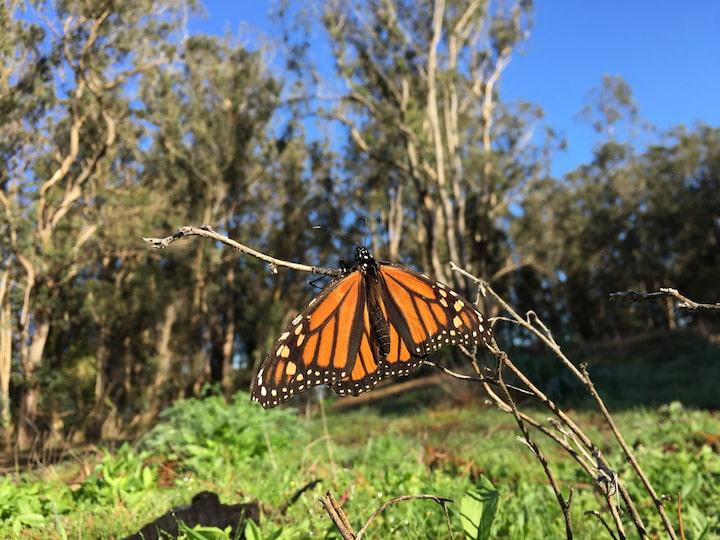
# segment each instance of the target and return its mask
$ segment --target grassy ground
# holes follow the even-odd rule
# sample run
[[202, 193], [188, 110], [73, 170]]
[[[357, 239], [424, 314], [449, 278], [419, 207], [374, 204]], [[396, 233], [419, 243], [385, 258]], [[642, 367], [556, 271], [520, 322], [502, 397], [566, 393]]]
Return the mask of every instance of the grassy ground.
[[[320, 418], [299, 418], [289, 411], [264, 411], [249, 405], [245, 394], [228, 406], [219, 398], [182, 402], [170, 411], [164, 423], [136, 444], [88, 461], [72, 463], [0, 481], [0, 537], [55, 538], [112, 538], [131, 533], [173, 505], [187, 504], [194, 493], [204, 489], [216, 491], [226, 503], [260, 499], [266, 510], [260, 527], [264, 538], [339, 538], [316, 499], [329, 488], [344, 501], [344, 507], [356, 527], [386, 499], [403, 494], [432, 493], [456, 500], [450, 507], [451, 524], [457, 538], [462, 538], [457, 502], [485, 476], [499, 490], [500, 506], [492, 529], [495, 538], [561, 538], [563, 530], [562, 519], [539, 466], [519, 441], [511, 418], [489, 408], [431, 408], [396, 416], [365, 410], [327, 416], [327, 432]], [[720, 414], [689, 410], [675, 404], [655, 410], [640, 409], [618, 413], [617, 418], [658, 490], [674, 497], [681, 493], [683, 517], [688, 540], [720, 536]], [[390, 508], [374, 524], [367, 538], [450, 538], [442, 509], [428, 501], [411, 501]], [[583, 511], [601, 508], [587, 481], [559, 451], [545, 447], [566, 490], [574, 484], [573, 513], [578, 538], [603, 537], [598, 521], [583, 515]], [[283, 517], [276, 510], [304, 483], [319, 478], [322, 484], [302, 495]], [[577, 415], [582, 423], [596, 433], [599, 418], [585, 411]], [[605, 451], [613, 464], [622, 461], [607, 446]], [[658, 530], [658, 520], [648, 517], [652, 529]], [[647, 503], [641, 506], [647, 517], [652, 513]], [[623, 478], [630, 471], [619, 469]]]
[[[563, 538], [563, 520], [540, 467], [520, 441], [513, 418], [476, 402], [462, 407], [445, 402], [391, 398], [395, 405], [328, 414], [299, 415], [293, 408], [265, 411], [249, 403], [247, 394], [238, 394], [230, 404], [218, 397], [176, 403], [152, 431], [133, 444], [100, 455], [75, 459], [67, 463], [0, 479], [0, 538], [116, 538], [133, 532], [173, 506], [187, 504], [199, 490], [215, 490], [225, 504], [259, 499], [264, 510], [260, 527], [262, 538], [340, 538], [317, 500], [329, 488], [342, 503], [356, 530], [381, 503], [396, 495], [430, 493], [450, 498], [450, 525], [457, 539], [464, 538], [460, 515], [465, 493], [491, 482], [498, 492], [499, 504], [491, 538]], [[720, 412], [683, 407], [680, 403], [643, 405], [623, 392], [613, 392], [616, 419], [658, 491], [670, 495], [673, 519], [677, 521], [676, 503], [681, 494], [683, 523], [687, 540], [720, 537]], [[679, 359], [663, 360], [675, 378], [658, 373], [660, 367], [646, 356], [628, 356], [622, 367], [597, 364], [599, 382], [609, 391], [622, 371], [635, 377], [626, 384], [642, 395], [711, 399], [718, 395], [704, 371], [718, 369], [717, 348], [697, 350], [685, 360], [685, 370], [696, 369], [694, 378], [681, 369]], [[408, 501], [392, 507], [374, 522], [366, 538], [451, 538], [442, 508], [429, 501]], [[598, 520], [583, 514], [590, 509], [604, 511], [587, 478], [557, 449], [538, 437], [566, 493], [574, 485], [572, 512], [577, 538], [607, 538]], [[568, 404], [578, 403], [571, 413], [602, 446], [602, 450], [624, 480], [632, 476], [601, 425], [600, 418], [568, 390]], [[640, 509], [655, 537], [664, 537], [647, 498], [641, 498]], [[301, 486], [318, 478], [321, 484], [303, 494], [283, 515], [279, 510]], [[538, 372], [534, 375], [551, 385], [556, 374]], [[667, 386], [652, 390], [643, 379]], [[631, 493], [641, 494], [638, 484], [630, 482]], [[547, 414], [539, 409], [535, 415], [542, 420]]]

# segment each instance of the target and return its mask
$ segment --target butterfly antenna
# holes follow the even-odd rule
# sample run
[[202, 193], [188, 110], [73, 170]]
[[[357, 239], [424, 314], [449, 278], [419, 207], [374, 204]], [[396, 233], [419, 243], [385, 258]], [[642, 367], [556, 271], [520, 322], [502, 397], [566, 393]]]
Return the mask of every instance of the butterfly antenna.
[[364, 240], [363, 238], [364, 246], [367, 247], [368, 246], [367, 237], [369, 231], [368, 222], [366, 216], [362, 215], [362, 220], [364, 227]]
[[352, 244], [357, 245], [357, 243], [348, 236], [336, 233], [324, 226], [318, 225], [312, 227], [316, 230], [321, 230], [333, 237]]

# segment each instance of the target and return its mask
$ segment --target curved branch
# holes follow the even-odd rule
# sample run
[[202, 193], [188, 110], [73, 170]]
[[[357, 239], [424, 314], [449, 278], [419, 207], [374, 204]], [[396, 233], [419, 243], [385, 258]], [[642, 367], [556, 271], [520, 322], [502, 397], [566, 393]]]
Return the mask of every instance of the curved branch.
[[405, 495], [396, 497], [387, 501], [371, 515], [355, 537], [355, 540], [361, 540], [372, 521], [385, 510], [390, 506], [399, 502], [410, 500], [431, 500], [442, 506], [447, 516], [447, 509], [446, 504], [454, 501], [450, 499], [429, 494], [420, 494], [418, 495]]
[[164, 249], [174, 242], [182, 238], [192, 236], [199, 236], [220, 242], [244, 254], [252, 256], [268, 263], [273, 273], [276, 273], [278, 267], [284, 267], [301, 271], [334, 277], [338, 277], [343, 274], [343, 270], [311, 266], [275, 258], [260, 252], [216, 232], [210, 227], [206, 225], [200, 228], [188, 226], [181, 226], [172, 235], [162, 238], [149, 238], [143, 237], [143, 240], [156, 249]]

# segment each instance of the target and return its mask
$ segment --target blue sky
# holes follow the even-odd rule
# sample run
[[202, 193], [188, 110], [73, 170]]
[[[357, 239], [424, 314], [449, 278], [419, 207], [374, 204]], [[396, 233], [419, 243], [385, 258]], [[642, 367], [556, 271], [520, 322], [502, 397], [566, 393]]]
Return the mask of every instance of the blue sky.
[[[521, 99], [539, 104], [544, 109], [548, 123], [567, 138], [567, 150], [554, 156], [552, 169], [555, 174], [561, 174], [590, 159], [595, 137], [589, 126], [577, 118], [591, 89], [599, 84], [604, 74], [622, 76], [631, 86], [642, 117], [661, 129], [700, 121], [716, 126], [720, 125], [720, 0], [697, 0], [683, 3], [671, 0], [641, 1], [605, 0], [601, 2], [587, 2], [575, 0], [536, 0], [533, 33], [512, 60], [501, 82], [501, 91], [505, 100]], [[214, 33], [237, 32], [250, 36], [257, 32], [273, 39], [278, 38], [278, 30], [267, 16], [273, 0], [242, 0], [235, 2], [205, 1], [207, 19], [192, 21], [191, 30]], [[332, 62], [327, 49], [319, 42], [313, 50], [318, 62]]]

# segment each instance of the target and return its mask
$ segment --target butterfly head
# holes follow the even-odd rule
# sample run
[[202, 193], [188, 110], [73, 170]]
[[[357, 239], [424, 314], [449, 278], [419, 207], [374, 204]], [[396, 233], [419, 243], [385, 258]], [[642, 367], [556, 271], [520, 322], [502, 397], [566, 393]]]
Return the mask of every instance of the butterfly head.
[[368, 249], [362, 246], [357, 246], [355, 253], [355, 258], [357, 266], [362, 272], [366, 273], [373, 270], [377, 268], [377, 264], [374, 258], [371, 254]]

